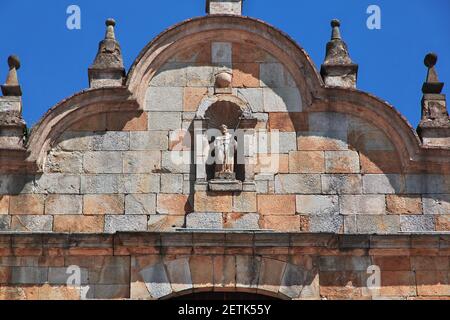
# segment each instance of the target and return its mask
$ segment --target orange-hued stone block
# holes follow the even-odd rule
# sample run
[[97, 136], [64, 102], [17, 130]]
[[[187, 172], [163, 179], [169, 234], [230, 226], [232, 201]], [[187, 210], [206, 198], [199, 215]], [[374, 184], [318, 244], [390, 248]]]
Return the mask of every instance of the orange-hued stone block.
[[310, 217], [308, 216], [300, 216], [300, 231], [302, 232], [306, 232], [310, 231]]
[[233, 212], [233, 198], [231, 193], [202, 192], [196, 192], [194, 198], [194, 212]]
[[381, 271], [381, 283], [380, 294], [385, 297], [392, 296], [412, 296], [416, 295], [416, 289], [415, 276], [414, 272], [410, 271]]
[[297, 140], [298, 150], [311, 151], [335, 151], [346, 150], [348, 147], [345, 141], [338, 138], [332, 137], [334, 136], [329, 136], [325, 133], [308, 133], [304, 134], [299, 134]]
[[83, 199], [83, 213], [86, 215], [105, 215], [124, 214], [124, 195], [85, 195]]
[[258, 203], [258, 212], [264, 215], [282, 215], [284, 216], [295, 215], [296, 209], [296, 195], [258, 195], [257, 199]]
[[207, 95], [208, 91], [208, 89], [207, 88], [199, 87], [187, 87], [184, 89], [184, 93], [183, 110], [186, 112], [196, 112], [203, 98]]
[[289, 173], [325, 173], [325, 167], [324, 152], [320, 151], [297, 151], [289, 153]]
[[260, 67], [259, 63], [233, 63], [233, 76], [232, 85], [233, 87], [256, 88], [260, 86]]
[[5, 195], [0, 195], [0, 215], [5, 215], [9, 213], [9, 196]]
[[100, 114], [92, 115], [83, 119], [72, 125], [69, 131], [105, 131], [107, 130], [107, 126], [106, 113], [102, 113]]
[[157, 194], [157, 212], [160, 214], [166, 214], [173, 215], [182, 216], [193, 211], [189, 200], [189, 195], [173, 194]]
[[278, 215], [274, 216], [273, 215], [269, 216], [264, 216], [262, 219], [262, 228], [265, 229], [274, 230], [278, 232], [299, 232], [301, 228], [301, 221], [300, 216], [286, 216]]
[[45, 196], [38, 194], [22, 194], [24, 195], [10, 196], [10, 214], [15, 215], [40, 215], [44, 214], [44, 206]]
[[169, 139], [169, 150], [172, 151], [189, 151], [193, 149], [194, 143], [194, 134], [186, 130], [176, 130], [178, 131], [174, 131], [170, 132]]
[[54, 216], [54, 232], [69, 233], [102, 233], [104, 230], [104, 216], [102, 215], [93, 216], [73, 215], [65, 215], [61, 216]]
[[278, 112], [273, 113], [269, 113], [269, 128], [272, 130], [278, 130], [282, 132], [289, 132], [308, 131], [308, 118], [307, 113], [296, 113]]
[[396, 151], [367, 151], [365, 152], [360, 152], [360, 157], [361, 167], [362, 173], [370, 173], [374, 174], [385, 173], [402, 173], [402, 167], [401, 162]]
[[106, 115], [107, 129], [111, 131], [146, 131], [148, 128], [148, 112], [117, 112], [115, 113], [109, 113]]
[[437, 216], [436, 221], [436, 231], [450, 231], [450, 214], [448, 215], [443, 215]]
[[423, 296], [450, 296], [450, 285], [449, 270], [443, 271], [436, 271], [432, 272], [428, 271], [416, 271], [417, 285], [417, 290], [418, 295]]
[[235, 63], [243, 63], [248, 62], [246, 63], [257, 62], [264, 62], [273, 61], [273, 58], [265, 51], [255, 46], [246, 44], [237, 43], [233, 43], [232, 61]]
[[387, 209], [388, 213], [395, 214], [422, 214], [422, 200], [420, 196], [395, 195], [387, 195], [386, 198]]
[[212, 287], [214, 284], [213, 272], [214, 274], [213, 260], [211, 256], [192, 256], [189, 262], [191, 274], [192, 283], [195, 288], [205, 288]]
[[257, 161], [255, 167], [255, 172], [260, 173], [274, 173], [272, 174], [281, 173], [289, 173], [289, 155], [285, 154], [259, 154], [257, 157]]

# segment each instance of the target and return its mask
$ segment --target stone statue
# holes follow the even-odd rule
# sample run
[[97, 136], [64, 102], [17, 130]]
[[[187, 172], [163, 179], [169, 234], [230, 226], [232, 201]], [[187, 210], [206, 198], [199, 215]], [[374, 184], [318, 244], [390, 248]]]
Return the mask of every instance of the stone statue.
[[215, 152], [215, 179], [222, 179], [233, 180], [237, 177], [234, 171], [234, 161], [235, 153], [237, 149], [237, 143], [234, 139], [232, 134], [230, 134], [226, 125], [222, 125], [220, 128], [222, 136], [217, 136], [214, 142]]

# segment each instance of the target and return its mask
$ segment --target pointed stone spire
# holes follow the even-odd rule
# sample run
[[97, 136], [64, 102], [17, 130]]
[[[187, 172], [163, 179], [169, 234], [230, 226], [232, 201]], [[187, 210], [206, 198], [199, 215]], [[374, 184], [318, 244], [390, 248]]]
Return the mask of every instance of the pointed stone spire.
[[20, 59], [16, 56], [10, 56], [8, 59], [9, 70], [5, 85], [1, 85], [3, 96], [0, 97], [0, 150], [4, 150], [25, 151], [24, 144], [24, 134], [26, 125], [22, 117], [22, 92], [18, 80], [17, 71], [20, 67]]
[[22, 96], [22, 92], [19, 83], [17, 74], [17, 70], [20, 69], [20, 61], [18, 57], [13, 55], [12, 55], [8, 57], [8, 61], [9, 71], [6, 79], [6, 83], [5, 84], [1, 86], [2, 92], [4, 96]]
[[327, 86], [343, 87], [350, 88], [356, 88], [358, 65], [353, 63], [350, 57], [347, 45], [341, 38], [340, 25], [340, 21], [335, 19], [331, 21], [332, 32], [331, 41], [327, 43], [325, 60], [321, 68], [321, 74], [324, 81]]
[[227, 14], [234, 15], [242, 15], [243, 1], [245, 0], [207, 0], [206, 5], [206, 12], [211, 15], [216, 14], [223, 15]]
[[439, 80], [435, 66], [437, 62], [437, 55], [433, 53], [428, 53], [425, 58], [424, 63], [428, 70], [426, 80], [422, 88], [423, 95], [422, 102], [422, 119], [418, 128], [418, 132], [422, 140], [424, 145], [431, 146], [450, 147], [450, 121], [446, 103], [446, 96], [441, 93], [445, 83], [439, 82]]
[[112, 19], [106, 20], [107, 31], [106, 29], [105, 39], [100, 42], [98, 52], [94, 62], [89, 69], [89, 79], [91, 88], [120, 86], [123, 84], [125, 73], [120, 45], [116, 39], [114, 29], [116, 22]]

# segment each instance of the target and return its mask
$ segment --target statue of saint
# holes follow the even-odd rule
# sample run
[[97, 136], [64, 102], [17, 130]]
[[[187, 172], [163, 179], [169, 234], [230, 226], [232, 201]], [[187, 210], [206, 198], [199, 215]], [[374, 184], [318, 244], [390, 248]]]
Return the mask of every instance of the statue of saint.
[[234, 170], [234, 161], [235, 153], [237, 150], [237, 143], [234, 139], [233, 135], [229, 133], [228, 129], [226, 125], [222, 125], [220, 128], [222, 135], [217, 137], [214, 142], [215, 152], [215, 165], [216, 163], [215, 175], [216, 179], [225, 179], [234, 180], [236, 176]]

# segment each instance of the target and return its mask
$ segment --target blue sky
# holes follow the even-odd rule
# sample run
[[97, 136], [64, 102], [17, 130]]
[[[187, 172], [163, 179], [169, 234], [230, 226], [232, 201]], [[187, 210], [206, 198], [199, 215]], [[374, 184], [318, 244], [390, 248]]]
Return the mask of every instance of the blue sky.
[[[335, 18], [341, 19], [343, 36], [349, 47], [353, 60], [360, 65], [358, 88], [376, 95], [394, 105], [416, 127], [420, 119], [421, 87], [426, 75], [423, 59], [426, 52], [433, 51], [439, 54], [438, 71], [441, 81], [448, 82], [443, 92], [449, 94], [450, 78], [450, 1], [446, 0], [319, 0], [311, 1], [289, 0], [245, 0], [244, 14], [264, 20], [291, 35], [311, 56], [318, 69], [324, 58], [326, 42], [330, 39], [330, 19]], [[143, 47], [157, 35], [171, 25], [191, 17], [204, 15], [205, 0], [167, 0], [163, 1], [149, 0], [56, 0], [0, 0], [0, 26], [2, 33], [0, 44], [0, 82], [3, 83], [7, 73], [6, 59], [11, 52], [20, 56], [23, 65], [19, 75], [24, 93], [24, 117], [30, 127], [34, 124], [56, 103], [88, 86], [87, 69], [94, 59], [98, 45], [105, 33], [104, 20], [110, 16], [117, 20], [116, 35], [122, 47], [126, 68], [128, 69]], [[66, 9], [73, 3], [81, 8], [81, 30], [67, 30], [66, 25]], [[367, 7], [374, 4], [381, 8], [382, 30], [370, 30], [366, 27]]]

